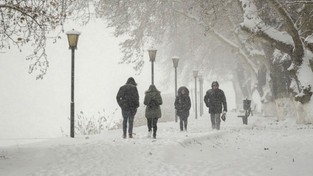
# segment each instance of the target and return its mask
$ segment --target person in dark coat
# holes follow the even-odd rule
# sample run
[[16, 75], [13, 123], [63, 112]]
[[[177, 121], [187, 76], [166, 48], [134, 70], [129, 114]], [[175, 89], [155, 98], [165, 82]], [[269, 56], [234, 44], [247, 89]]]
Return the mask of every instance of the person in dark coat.
[[176, 96], [175, 103], [174, 103], [177, 115], [180, 119], [180, 130], [182, 131], [185, 129], [187, 132], [187, 128], [189, 113], [189, 111], [191, 107], [191, 102], [189, 94], [189, 90], [187, 89], [188, 88], [183, 86], [178, 89], [178, 95]]
[[155, 86], [156, 85], [150, 85], [148, 90], [145, 92], [144, 105], [146, 105], [145, 116], [147, 119], [148, 133], [149, 133], [148, 137], [151, 137], [152, 130], [153, 128], [153, 138], [156, 138], [157, 127], [157, 123], [158, 119], [162, 117], [160, 105], [162, 105], [162, 98], [160, 93]]
[[116, 98], [117, 102], [120, 107], [122, 111], [123, 121], [123, 138], [126, 138], [127, 126], [127, 121], [129, 125], [128, 130], [129, 138], [132, 138], [134, 117], [136, 113], [139, 106], [139, 97], [137, 88], [137, 84], [134, 79], [135, 78], [129, 77], [125, 85], [121, 86], [117, 94]]
[[216, 129], [219, 130], [220, 128], [220, 124], [221, 120], [220, 116], [223, 111], [224, 115], [227, 111], [227, 105], [226, 98], [224, 93], [220, 88], [219, 90], [219, 85], [217, 81], [213, 81], [211, 85], [212, 89], [211, 89], [207, 91], [205, 96], [204, 97], [204, 101], [206, 105], [209, 109], [209, 111], [211, 119], [212, 129]]

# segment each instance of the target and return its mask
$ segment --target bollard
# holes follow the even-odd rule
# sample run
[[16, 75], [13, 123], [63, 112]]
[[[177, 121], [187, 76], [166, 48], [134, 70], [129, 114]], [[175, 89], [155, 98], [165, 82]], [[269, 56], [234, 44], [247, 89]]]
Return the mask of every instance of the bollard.
[[248, 100], [247, 97], [244, 101], [243, 99], [243, 108], [245, 112], [245, 113], [244, 115], [240, 115], [237, 117], [241, 117], [243, 122], [243, 124], [247, 125], [248, 123], [248, 118], [251, 112], [251, 100]]

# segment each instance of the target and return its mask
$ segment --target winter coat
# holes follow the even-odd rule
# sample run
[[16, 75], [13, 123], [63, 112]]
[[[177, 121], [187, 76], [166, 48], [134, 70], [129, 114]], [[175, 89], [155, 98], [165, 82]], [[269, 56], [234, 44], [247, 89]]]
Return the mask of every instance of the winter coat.
[[160, 90], [159, 92], [154, 85], [150, 85], [149, 89], [145, 92], [144, 105], [146, 105], [145, 116], [145, 117], [149, 119], [152, 118], [159, 118], [162, 116], [161, 111], [160, 105], [162, 105], [162, 98], [160, 94]]
[[174, 103], [177, 114], [177, 116], [182, 117], [188, 117], [189, 115], [189, 111], [191, 107], [191, 102], [189, 94], [189, 90], [185, 87], [180, 87], [178, 90], [178, 95], [176, 96], [175, 103]]
[[207, 91], [205, 97], [204, 96], [204, 101], [206, 105], [209, 109], [209, 113], [213, 114], [222, 113], [222, 109], [227, 112], [227, 104], [225, 95], [223, 91], [219, 89], [213, 90], [215, 89], [211, 89]]
[[118, 104], [124, 112], [125, 111], [132, 111], [136, 112], [136, 111], [139, 106], [139, 98], [138, 91], [136, 85], [137, 85], [134, 80], [133, 78], [129, 78], [125, 85], [121, 86], [117, 94], [116, 99]]

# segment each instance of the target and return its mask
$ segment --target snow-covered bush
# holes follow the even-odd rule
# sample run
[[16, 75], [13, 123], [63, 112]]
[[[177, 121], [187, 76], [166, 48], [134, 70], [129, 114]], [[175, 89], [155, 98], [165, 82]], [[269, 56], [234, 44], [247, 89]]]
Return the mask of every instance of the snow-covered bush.
[[1, 151], [0, 154], [0, 160], [3, 159], [8, 159], [7, 154], [7, 152], [5, 151]]
[[75, 134], [78, 135], [89, 135], [100, 134], [105, 130], [114, 129], [119, 127], [121, 123], [121, 121], [114, 121], [113, 117], [114, 111], [112, 115], [113, 116], [106, 115], [104, 109], [103, 112], [98, 112], [97, 117], [94, 116], [94, 115], [90, 117], [86, 116], [83, 111], [80, 111], [79, 115], [78, 113], [75, 119]]

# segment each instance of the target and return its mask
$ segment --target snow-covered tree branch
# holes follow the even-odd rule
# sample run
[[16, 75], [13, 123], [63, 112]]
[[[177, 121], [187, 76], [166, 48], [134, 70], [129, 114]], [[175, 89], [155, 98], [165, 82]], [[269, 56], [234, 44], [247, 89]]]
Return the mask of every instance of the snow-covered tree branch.
[[29, 73], [37, 72], [37, 79], [42, 79], [46, 73], [49, 66], [48, 57], [45, 50], [46, 44], [49, 39], [51, 39], [55, 42], [59, 38], [59, 34], [63, 32], [63, 25], [66, 19], [81, 16], [80, 21], [85, 21], [90, 12], [84, 10], [89, 8], [88, 3], [90, 1], [76, 0], [67, 1], [63, 0], [48, 0], [44, 1], [32, 0], [25, 1], [21, 0], [1, 0], [0, 5], [0, 50], [7, 51], [13, 47], [17, 47], [21, 51], [24, 45], [28, 45], [33, 48], [33, 52], [25, 59], [30, 60]]
[[[309, 47], [311, 42], [308, 42], [305, 46], [304, 44], [307, 37], [312, 34], [313, 30], [309, 27], [312, 22], [307, 19], [306, 14], [313, 11], [313, 7], [307, 4], [293, 3], [287, 3], [283, 1], [273, 0], [268, 0], [267, 2], [250, 0], [240, 0], [244, 13], [244, 20], [241, 28], [249, 32], [257, 34], [261, 38], [268, 42], [273, 47], [288, 55], [292, 62], [288, 62], [283, 54], [279, 57], [281, 61], [272, 63], [273, 66], [277, 65], [281, 65], [282, 68], [281, 73], [287, 73], [289, 75], [287, 80], [293, 80], [287, 84], [294, 93], [295, 99], [303, 104], [308, 103], [310, 108], [306, 109], [305, 111], [310, 120], [308, 121], [312, 121], [312, 112], [309, 110], [312, 105], [311, 101], [313, 80], [313, 70], [311, 65], [312, 61], [312, 54]], [[271, 9], [266, 12], [268, 13], [263, 13], [261, 9], [266, 7]], [[278, 55], [273, 53], [274, 58]], [[306, 76], [303, 76], [305, 72]], [[275, 73], [279, 75], [280, 73]]]

